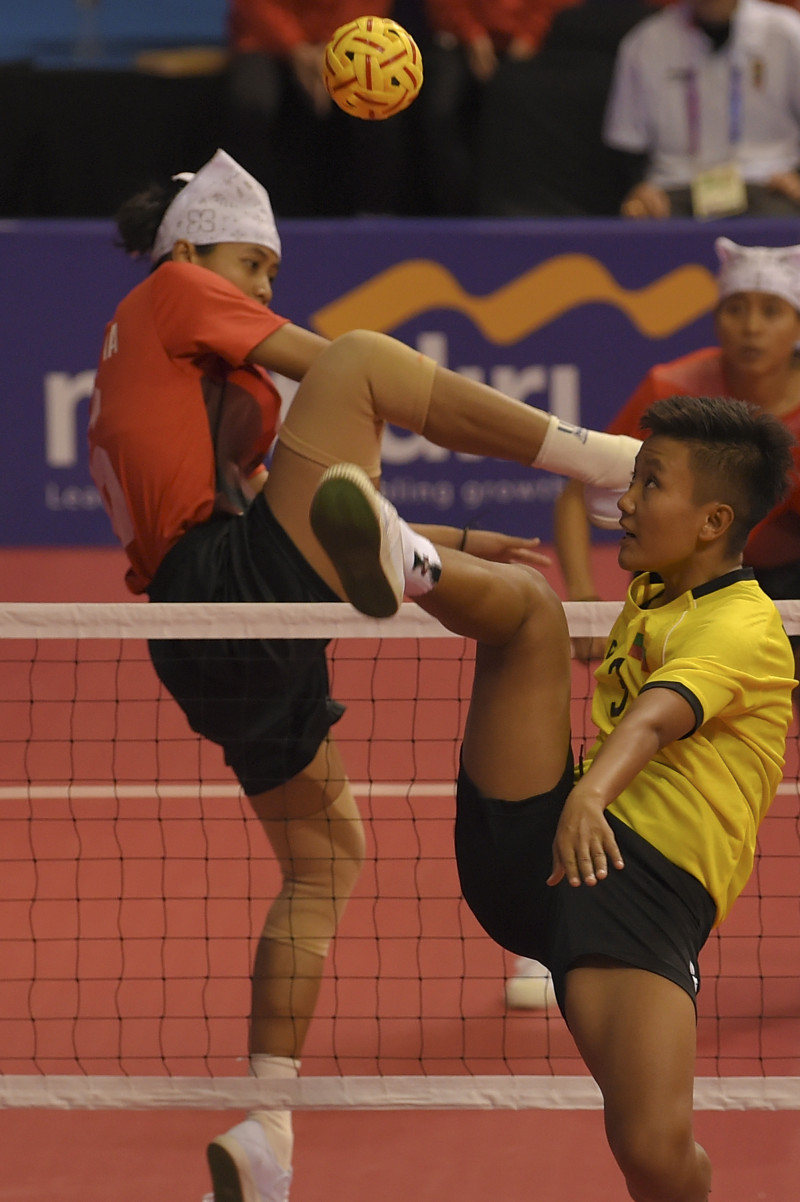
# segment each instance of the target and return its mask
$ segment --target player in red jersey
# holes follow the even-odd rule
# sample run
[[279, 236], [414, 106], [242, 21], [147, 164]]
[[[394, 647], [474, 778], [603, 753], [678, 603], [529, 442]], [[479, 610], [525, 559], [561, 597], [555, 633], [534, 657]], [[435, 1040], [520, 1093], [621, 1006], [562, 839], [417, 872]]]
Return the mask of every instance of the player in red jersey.
[[[332, 464], [352, 459], [376, 482], [380, 476], [381, 432], [388, 421], [454, 450], [486, 454], [619, 487], [629, 478], [637, 441], [579, 429], [444, 368], [384, 334], [355, 330], [330, 343], [269, 309], [282, 251], [268, 195], [261, 185], [222, 150], [196, 174], [130, 199], [117, 220], [126, 249], [151, 256], [153, 271], [120, 304], [107, 328], [91, 408], [89, 437], [92, 473], [129, 560], [128, 585], [156, 602], [340, 601], [342, 584], [309, 527], [309, 505], [322, 474]], [[360, 817], [331, 729], [343, 710], [330, 696], [324, 640], [293, 639], [194, 642], [180, 639], [151, 641], [151, 655], [160, 679], [184, 711], [192, 729], [220, 745], [267, 834], [284, 878], [258, 944], [252, 981], [249, 1066], [256, 1077], [294, 1077], [321, 982], [327, 950], [359, 872], [365, 844]], [[286, 1202], [291, 1175], [292, 1123], [288, 1112], [265, 1109], [211, 1143], [209, 1153], [216, 1202]], [[469, 534], [469, 552], [485, 559], [536, 564], [536, 541], [477, 531]], [[438, 571], [436, 552], [420, 527], [410, 545], [410, 589], [426, 589]], [[266, 472], [264, 461], [278, 425], [279, 403], [269, 370], [300, 382]], [[462, 530], [429, 528], [443, 547], [462, 546]]]
[[[638, 421], [651, 403], [675, 394], [722, 396], [748, 401], [779, 418], [796, 437], [800, 437], [800, 286], [800, 247], [768, 248], [739, 246], [725, 237], [715, 242], [719, 260], [719, 302], [714, 316], [718, 346], [705, 348], [651, 369], [621, 411], [613, 418], [608, 431], [642, 437]], [[743, 562], [753, 568], [761, 586], [774, 599], [800, 597], [800, 479], [796, 472], [788, 496], [750, 533]], [[583, 484], [569, 482], [556, 503], [555, 541], [570, 600], [597, 599], [598, 593], [591, 566], [589, 526]], [[589, 659], [602, 654], [602, 647], [587, 641], [578, 649]], [[608, 517], [616, 524], [619, 515], [613, 502]]]

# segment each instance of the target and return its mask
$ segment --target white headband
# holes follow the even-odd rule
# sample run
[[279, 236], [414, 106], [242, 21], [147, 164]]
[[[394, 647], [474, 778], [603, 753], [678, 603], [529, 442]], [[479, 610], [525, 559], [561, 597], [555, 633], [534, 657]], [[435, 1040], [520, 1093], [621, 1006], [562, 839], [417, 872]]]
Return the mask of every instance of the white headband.
[[774, 248], [740, 246], [724, 236], [714, 242], [720, 265], [718, 280], [720, 301], [737, 292], [752, 291], [779, 296], [789, 302], [795, 309], [800, 310], [800, 245]]
[[169, 206], [157, 231], [151, 255], [152, 260], [156, 262], [170, 252], [176, 241], [184, 238], [196, 245], [208, 245], [221, 242], [250, 243], [267, 247], [280, 257], [281, 245], [268, 193], [260, 183], [220, 148], [211, 159], [195, 175], [183, 174], [172, 178], [189, 180]]

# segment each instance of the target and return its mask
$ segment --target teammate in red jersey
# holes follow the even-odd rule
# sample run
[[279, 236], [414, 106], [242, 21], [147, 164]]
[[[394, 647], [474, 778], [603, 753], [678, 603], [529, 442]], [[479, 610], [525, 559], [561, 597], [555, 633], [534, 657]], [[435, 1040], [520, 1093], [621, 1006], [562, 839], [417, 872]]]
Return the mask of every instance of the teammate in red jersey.
[[[714, 317], [719, 346], [700, 349], [676, 360], [653, 367], [609, 426], [609, 431], [642, 437], [638, 421], [652, 402], [676, 394], [723, 396], [748, 401], [780, 419], [797, 438], [800, 432], [800, 246], [769, 248], [739, 246], [725, 237], [715, 242], [719, 260], [719, 300]], [[761, 586], [774, 600], [800, 596], [800, 478], [796, 470], [788, 496], [750, 534], [743, 561], [753, 568]], [[570, 600], [597, 599], [598, 593], [591, 566], [589, 525], [583, 484], [569, 482], [556, 503], [555, 541]], [[588, 659], [602, 654], [602, 646], [585, 642], [580, 649]], [[616, 524], [619, 515], [612, 499], [608, 520]]]
[[[128, 585], [154, 601], [321, 602], [342, 599], [340, 579], [309, 528], [309, 506], [320, 477], [329, 465], [352, 459], [377, 482], [383, 425], [389, 421], [457, 451], [487, 454], [619, 487], [630, 475], [637, 441], [581, 430], [446, 369], [384, 334], [354, 330], [331, 343], [269, 310], [282, 250], [268, 195], [261, 185], [221, 150], [197, 174], [130, 199], [117, 220], [127, 250], [149, 254], [154, 270], [120, 304], [107, 328], [90, 411], [91, 471], [130, 561]], [[282, 872], [284, 886], [269, 911], [254, 963], [250, 1033], [250, 1068], [257, 1077], [294, 1077], [319, 990], [329, 943], [357, 878], [365, 846], [361, 820], [336, 743], [328, 733], [343, 711], [330, 696], [324, 640], [155, 641], [149, 646], [157, 673], [196, 731], [220, 745], [268, 836]], [[265, 1109], [214, 1140], [208, 1149], [216, 1202], [286, 1202], [291, 1174], [292, 1131], [289, 1112]], [[538, 540], [470, 531], [469, 551], [485, 559], [536, 564]], [[410, 546], [410, 588], [424, 588], [437, 570], [433, 544], [419, 527]], [[279, 434], [269, 473], [263, 464], [278, 424], [279, 400], [268, 370], [301, 382]], [[460, 529], [430, 528], [438, 543], [455, 549], [464, 541]]]

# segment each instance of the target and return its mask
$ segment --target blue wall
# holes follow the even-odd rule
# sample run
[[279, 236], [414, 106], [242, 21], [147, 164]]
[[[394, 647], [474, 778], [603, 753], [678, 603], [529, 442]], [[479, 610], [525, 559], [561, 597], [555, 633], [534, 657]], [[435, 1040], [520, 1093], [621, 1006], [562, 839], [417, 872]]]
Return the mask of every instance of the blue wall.
[[[605, 425], [653, 363], [666, 361], [713, 341], [711, 313], [715, 300], [713, 240], [721, 232], [749, 245], [800, 242], [797, 222], [745, 219], [712, 225], [687, 221], [627, 224], [617, 220], [517, 221], [373, 220], [281, 223], [284, 257], [273, 301], [275, 310], [330, 337], [359, 325], [395, 334], [448, 366], [480, 378], [525, 401], [598, 428]], [[85, 432], [93, 377], [104, 329], [118, 299], [141, 279], [147, 267], [130, 261], [113, 244], [113, 229], [107, 222], [0, 222], [0, 302], [4, 315], [3, 437], [0, 441], [0, 545], [88, 545], [114, 542], [88, 473]], [[411, 520], [477, 525], [550, 538], [552, 505], [559, 478], [511, 465], [446, 453], [415, 436], [389, 430], [384, 447], [385, 490]]]
[[73, 59], [86, 59], [86, 38], [95, 38], [99, 59], [116, 60], [146, 47], [204, 44], [225, 44], [226, 0], [99, 0], [94, 4], [82, 5], [75, 0], [0, 0], [0, 60], [29, 59], [45, 65], [68, 62]]

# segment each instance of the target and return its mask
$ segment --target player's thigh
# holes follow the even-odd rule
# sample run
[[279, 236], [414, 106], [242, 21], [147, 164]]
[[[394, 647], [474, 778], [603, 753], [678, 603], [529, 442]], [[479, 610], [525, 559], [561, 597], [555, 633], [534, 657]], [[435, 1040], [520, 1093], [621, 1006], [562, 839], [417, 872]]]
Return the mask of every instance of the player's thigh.
[[500, 646], [479, 643], [476, 654], [476, 667], [463, 746], [463, 763], [468, 774], [483, 795], [513, 802], [549, 792], [562, 777], [570, 740], [571, 667], [568, 632], [562, 604], [538, 573], [517, 573], [519, 581], [529, 594], [528, 613], [516, 636]]
[[326, 737], [309, 763], [302, 771], [284, 783], [272, 789], [248, 796], [250, 803], [257, 817], [263, 822], [278, 822], [309, 817], [327, 809], [338, 799], [348, 784], [346, 773], [337, 744], [332, 738]]
[[279, 442], [275, 450], [272, 463], [264, 489], [264, 496], [274, 517], [305, 559], [330, 588], [340, 593], [340, 587], [335, 571], [311, 529], [309, 513], [312, 500], [326, 466], [301, 456]]
[[691, 1131], [696, 1040], [696, 1017], [692, 999], [679, 985], [655, 973], [598, 957], [595, 961], [570, 970], [566, 976], [565, 1003], [566, 1018], [579, 1051], [603, 1093], [607, 1128], [611, 1144], [635, 1145], [638, 1139], [653, 1140], [658, 1132], [686, 1139]]
[[[280, 867], [284, 881], [292, 882], [293, 904], [305, 897], [306, 915], [310, 905], [327, 937], [333, 930], [358, 878], [365, 855], [365, 836], [363, 822], [335, 742], [328, 737], [306, 769], [279, 788], [250, 798], [251, 804], [262, 825]], [[323, 920], [332, 916], [334, 926], [328, 931]]]

